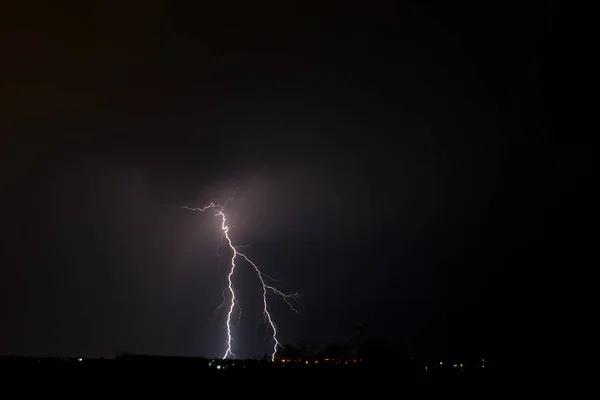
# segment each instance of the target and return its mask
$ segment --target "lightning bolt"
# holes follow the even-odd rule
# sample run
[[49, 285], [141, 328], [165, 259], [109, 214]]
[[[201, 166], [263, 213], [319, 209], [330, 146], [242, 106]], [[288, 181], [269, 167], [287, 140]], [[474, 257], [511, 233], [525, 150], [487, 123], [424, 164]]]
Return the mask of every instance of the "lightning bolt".
[[262, 286], [263, 315], [272, 332], [273, 350], [271, 356], [273, 361], [281, 344], [278, 339], [278, 330], [276, 325], [269, 310], [267, 298], [268, 291], [283, 299], [286, 304], [295, 312], [299, 312], [293, 305], [291, 301], [300, 297], [298, 293], [287, 294], [282, 292], [275, 287], [266, 283], [265, 278], [275, 281], [275, 280], [261, 271], [259, 267], [245, 254], [238, 250], [247, 246], [235, 246], [229, 234], [229, 229], [226, 216], [224, 212], [224, 207], [230, 199], [222, 206], [212, 202], [207, 206], [200, 208], [192, 208], [185, 206], [181, 208], [193, 211], [198, 211], [202, 212], [212, 209], [216, 211], [215, 216], [221, 217], [221, 228], [223, 236], [232, 252], [232, 256], [230, 262], [231, 267], [227, 276], [228, 285], [224, 290], [223, 302], [217, 309], [221, 308], [226, 302], [225, 293], [229, 292], [229, 307], [226, 322], [227, 335], [226, 342], [227, 347], [222, 359], [237, 358], [232, 351], [233, 338], [231, 325], [232, 316], [236, 307], [240, 310], [238, 321], [241, 316], [241, 308], [238, 303], [233, 283], [233, 278], [236, 268], [236, 261], [238, 257], [244, 260], [253, 267]]

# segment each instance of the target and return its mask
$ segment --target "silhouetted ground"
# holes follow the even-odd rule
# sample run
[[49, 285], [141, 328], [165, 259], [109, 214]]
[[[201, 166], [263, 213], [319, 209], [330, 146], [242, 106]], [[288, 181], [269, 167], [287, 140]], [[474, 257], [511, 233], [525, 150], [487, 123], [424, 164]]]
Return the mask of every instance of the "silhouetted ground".
[[[286, 378], [311, 378], [308, 382], [349, 389], [376, 384], [389, 387], [401, 384], [436, 382], [487, 381], [493, 377], [495, 372], [488, 362], [461, 364], [439, 363], [427, 365], [415, 362], [396, 361], [392, 359], [370, 363], [363, 360], [279, 360], [275, 362], [264, 360], [228, 360], [197, 358], [132, 355], [126, 355], [111, 359], [55, 358], [30, 358], [10, 356], [0, 358], [0, 368], [15, 372], [31, 370], [88, 371], [92, 372], [115, 371], [123, 371], [134, 373], [158, 371], [162, 376], [176, 375], [181, 377], [190, 375], [200, 383], [204, 377], [216, 379], [237, 374], [247, 375], [249, 373], [258, 379]], [[301, 390], [310, 390], [306, 386]]]

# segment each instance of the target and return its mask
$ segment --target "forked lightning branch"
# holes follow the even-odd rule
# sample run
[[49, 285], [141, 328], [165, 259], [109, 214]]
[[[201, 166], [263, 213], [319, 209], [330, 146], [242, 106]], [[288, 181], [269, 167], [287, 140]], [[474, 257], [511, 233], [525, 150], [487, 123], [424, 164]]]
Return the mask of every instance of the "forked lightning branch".
[[291, 301], [299, 297], [299, 293], [287, 294], [282, 292], [273, 286], [268, 284], [265, 279], [272, 280], [268, 275], [264, 274], [256, 264], [245, 254], [239, 251], [242, 246], [234, 246], [229, 233], [229, 229], [226, 216], [224, 212], [224, 206], [212, 203], [202, 208], [192, 208], [185, 206], [182, 208], [192, 211], [197, 211], [202, 212], [210, 210], [215, 211], [215, 216], [220, 218], [223, 235], [232, 253], [229, 265], [229, 271], [227, 277], [227, 286], [224, 292], [228, 293], [228, 309], [226, 321], [226, 349], [222, 359], [232, 358], [236, 358], [232, 348], [233, 343], [232, 322], [232, 317], [237, 306], [241, 310], [239, 306], [233, 281], [238, 265], [236, 264], [240, 259], [253, 268], [258, 277], [262, 287], [263, 314], [272, 334], [273, 347], [271, 359], [274, 360], [278, 350], [281, 345], [278, 339], [278, 329], [269, 310], [269, 306], [267, 298], [269, 292], [284, 300], [293, 311], [298, 312], [294, 307]]

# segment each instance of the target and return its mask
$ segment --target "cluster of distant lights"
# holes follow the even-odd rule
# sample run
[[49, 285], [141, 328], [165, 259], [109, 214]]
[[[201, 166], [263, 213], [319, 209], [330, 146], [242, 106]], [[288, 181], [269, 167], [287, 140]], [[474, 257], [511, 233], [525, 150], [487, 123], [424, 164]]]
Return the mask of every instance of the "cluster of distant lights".
[[[74, 359], [73, 358], [69, 359], [70, 358], [66, 358], [64, 359], [58, 359], [59, 362], [63, 362], [61, 361], [67, 362], [74, 361]], [[85, 359], [81, 357], [75, 359], [79, 362], [81, 362]], [[41, 363], [43, 359], [39, 358], [34, 360], [38, 363]]]
[[283, 364], [290, 363], [318, 364], [321, 362], [350, 365], [353, 364], [357, 364], [363, 361], [360, 359], [344, 360], [338, 359], [334, 359], [326, 358], [321, 361], [317, 360], [312, 361], [306, 360], [296, 359], [298, 360], [290, 359], [285, 359], [275, 360], [275, 362], [279, 362]]
[[[226, 369], [227, 366], [225, 365], [220, 364], [213, 361], [209, 362], [208, 366], [217, 369], [217, 370]], [[236, 364], [232, 364], [233, 367]]]
[[[270, 362], [281, 365], [281, 367], [285, 367], [287, 365], [293, 366], [298, 365], [303, 365], [335, 364], [337, 365], [341, 364], [346, 365], [356, 365], [362, 363], [363, 359], [352, 359], [348, 360], [340, 359], [326, 358], [321, 360], [314, 360], [292, 359], [279, 359], [271, 360]], [[222, 360], [213, 360], [208, 363], [209, 368], [214, 368], [218, 370], [222, 370], [226, 369], [230, 367], [235, 367], [236, 362], [229, 362]], [[247, 367], [243, 364], [243, 368]]]
[[[460, 372], [461, 370], [462, 372], [463, 368], [467, 367], [467, 364], [462, 364], [462, 363], [460, 364], [452, 364], [452, 368], [460, 368]], [[478, 367], [483, 368], [485, 368], [485, 365], [483, 365], [487, 362], [485, 359], [481, 359], [481, 362], [484, 363], [484, 364], [478, 365]], [[443, 366], [444, 365], [443, 361], [440, 361], [439, 365]], [[429, 371], [428, 367], [425, 367], [425, 371]], [[436, 367], [433, 367], [433, 369], [436, 369]]]

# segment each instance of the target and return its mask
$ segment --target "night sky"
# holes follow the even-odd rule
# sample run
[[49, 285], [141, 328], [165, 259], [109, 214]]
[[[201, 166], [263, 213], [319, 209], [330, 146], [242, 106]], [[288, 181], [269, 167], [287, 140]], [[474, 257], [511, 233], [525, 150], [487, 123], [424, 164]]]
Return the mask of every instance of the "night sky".
[[[552, 177], [553, 146], [545, 132], [551, 123], [545, 109], [542, 54], [556, 12], [548, 6], [522, 8], [515, 2], [445, 2], [441, 5], [399, 2], [392, 8], [350, 2], [342, 8], [280, 2], [258, 7], [253, 1], [241, 6], [209, 2], [72, 2], [13, 6], [1, 15], [2, 91], [0, 106], [1, 227], [0, 262], [0, 354], [111, 357], [120, 352], [220, 357], [224, 351], [224, 312], [215, 313], [225, 284], [227, 263], [216, 255], [221, 222], [210, 213], [191, 213], [180, 206], [199, 207], [235, 196], [226, 209], [234, 242], [252, 246], [244, 250], [284, 291], [302, 293], [296, 315], [274, 298], [273, 313], [285, 344], [298, 339], [319, 342], [354, 340], [359, 325], [370, 335], [402, 345], [418, 358], [434, 358], [500, 354], [518, 341], [520, 323], [528, 318], [523, 306], [527, 269], [545, 235], [545, 221], [553, 200], [537, 201]], [[263, 356], [270, 348], [261, 319], [260, 287], [251, 269], [241, 264], [235, 282], [244, 312], [235, 334], [234, 351], [240, 357]]]

